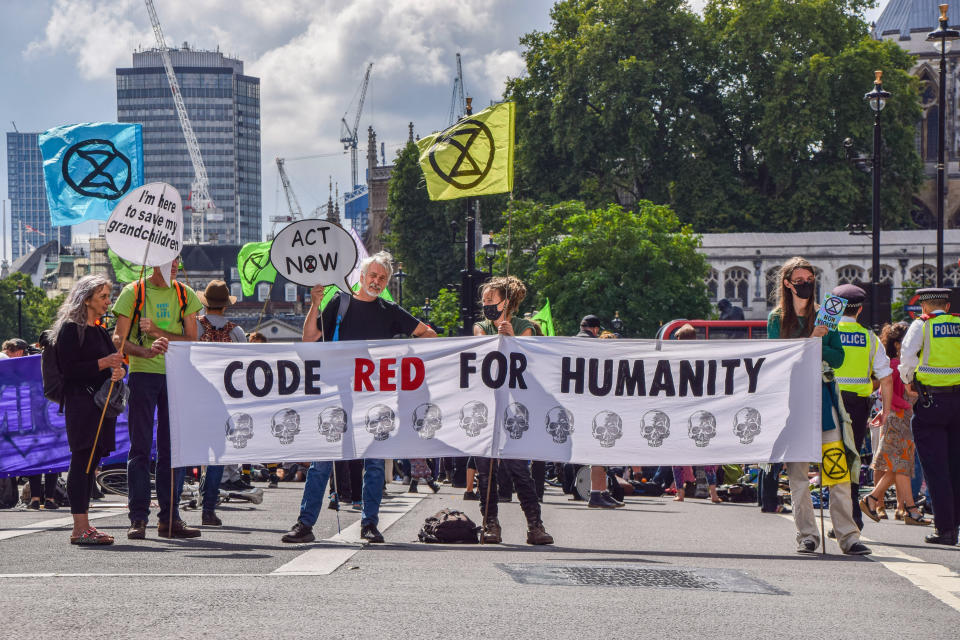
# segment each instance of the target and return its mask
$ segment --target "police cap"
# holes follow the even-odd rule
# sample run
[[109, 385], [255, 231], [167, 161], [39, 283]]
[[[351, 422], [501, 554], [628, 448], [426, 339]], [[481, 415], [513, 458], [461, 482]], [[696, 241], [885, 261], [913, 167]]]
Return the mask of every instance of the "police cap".
[[847, 309], [854, 310], [861, 306], [866, 298], [866, 292], [861, 287], [851, 284], [840, 284], [832, 290], [832, 294], [847, 300]]
[[917, 302], [932, 301], [947, 301], [950, 299], [951, 289], [947, 288], [924, 288], [916, 290]]

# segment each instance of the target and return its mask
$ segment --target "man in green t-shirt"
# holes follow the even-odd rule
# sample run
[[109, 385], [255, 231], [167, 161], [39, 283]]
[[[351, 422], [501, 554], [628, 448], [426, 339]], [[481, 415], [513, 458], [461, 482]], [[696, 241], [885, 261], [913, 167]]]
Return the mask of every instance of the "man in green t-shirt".
[[[130, 446], [127, 468], [128, 475], [130, 528], [127, 533], [128, 539], [145, 539], [150, 496], [149, 466], [153, 437], [154, 414], [157, 419], [157, 460], [156, 481], [159, 512], [158, 534], [162, 537], [198, 537], [201, 530], [188, 527], [178, 516], [178, 501], [174, 502], [171, 514], [171, 454], [169, 416], [164, 357], [169, 341], [195, 341], [197, 337], [197, 314], [203, 307], [194, 291], [189, 287], [176, 281], [179, 260], [175, 260], [171, 268], [169, 286], [164, 280], [159, 268], [155, 268], [151, 278], [125, 285], [113, 307], [117, 320], [114, 336], [114, 343], [126, 341], [124, 352], [129, 355], [130, 365], [129, 386], [130, 390], [128, 423]], [[185, 468], [174, 471], [173, 496], [179, 497], [184, 483]]]

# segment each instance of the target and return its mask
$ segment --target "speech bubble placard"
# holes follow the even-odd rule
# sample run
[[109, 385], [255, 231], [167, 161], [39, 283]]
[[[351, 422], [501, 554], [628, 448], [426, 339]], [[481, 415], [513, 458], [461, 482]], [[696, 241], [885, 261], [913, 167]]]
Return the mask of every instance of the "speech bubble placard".
[[180, 255], [183, 242], [183, 214], [180, 194], [172, 185], [156, 181], [139, 187], [128, 194], [114, 208], [106, 225], [105, 238], [110, 248], [120, 257], [135, 264], [156, 267], [170, 263]]
[[358, 250], [353, 238], [347, 230], [332, 222], [316, 219], [308, 219], [292, 223], [282, 229], [273, 240], [270, 253], [271, 263], [279, 274], [291, 282], [305, 286], [326, 285], [339, 285], [345, 292], [351, 290], [348, 278], [358, 259]]

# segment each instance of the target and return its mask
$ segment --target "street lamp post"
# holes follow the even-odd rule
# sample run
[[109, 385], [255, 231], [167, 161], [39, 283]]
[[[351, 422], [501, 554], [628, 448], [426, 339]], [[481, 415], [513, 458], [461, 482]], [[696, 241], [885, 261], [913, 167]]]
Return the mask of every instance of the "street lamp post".
[[960, 32], [948, 28], [947, 11], [949, 4], [940, 4], [939, 8], [941, 14], [938, 28], [928, 34], [927, 41], [931, 42], [940, 55], [938, 105], [938, 150], [937, 173], [937, 260], [936, 287], [943, 287], [944, 213], [945, 183], [945, 131], [946, 97], [946, 55], [950, 50], [952, 41], [960, 38]]
[[409, 275], [403, 271], [403, 263], [398, 261], [397, 265], [398, 269], [394, 276], [397, 280], [398, 286], [398, 304], [401, 308], [403, 305], [403, 280]]
[[430, 299], [426, 298], [423, 306], [422, 311], [424, 315], [424, 319], [425, 323], [429, 324], [430, 320], [430, 314], [432, 310], [432, 307], [430, 303]]
[[864, 96], [875, 115], [872, 169], [873, 184], [872, 205], [872, 257], [871, 290], [870, 300], [871, 306], [871, 321], [876, 331], [880, 329], [879, 314], [879, 281], [880, 259], [880, 235], [881, 231], [880, 210], [881, 162], [882, 141], [881, 132], [880, 114], [891, 94], [882, 88], [882, 71], [875, 71], [874, 89]]
[[499, 249], [499, 245], [492, 240], [492, 238], [482, 247], [485, 253], [489, 276], [493, 277], [493, 264], [496, 254]]
[[22, 338], [22, 301], [26, 294], [26, 293], [19, 284], [17, 288], [14, 293], [14, 294], [17, 299], [18, 305], [18, 338]]

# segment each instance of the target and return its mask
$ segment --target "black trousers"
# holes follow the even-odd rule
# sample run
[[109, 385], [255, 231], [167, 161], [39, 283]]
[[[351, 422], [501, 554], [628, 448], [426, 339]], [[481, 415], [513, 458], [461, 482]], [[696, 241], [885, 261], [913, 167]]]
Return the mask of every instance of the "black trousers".
[[90, 474], [86, 473], [87, 464], [90, 458], [92, 447], [83, 450], [71, 452], [71, 458], [67, 478], [67, 492], [70, 503], [71, 514], [86, 514], [89, 509], [90, 497], [92, 493], [96, 474], [96, 469], [99, 465], [102, 456], [94, 456], [90, 469]]
[[916, 403], [913, 424], [914, 439], [934, 507], [934, 526], [939, 533], [956, 532], [960, 526], [960, 393], [946, 394], [930, 394], [934, 404], [924, 409], [921, 402]]
[[[535, 526], [541, 523], [541, 510], [534, 485], [533, 479], [526, 461], [505, 459], [501, 460], [494, 460], [491, 468], [491, 459], [478, 457], [477, 462], [481, 513], [484, 520], [498, 518], [498, 504], [496, 487], [499, 476], [508, 476], [516, 489], [521, 508], [525, 515], [529, 526]], [[491, 484], [489, 495], [489, 504], [487, 504], [488, 488]]]
[[546, 481], [546, 461], [532, 461], [530, 469], [533, 480], [536, 493], [540, 502], [543, 502], [545, 479]]
[[59, 473], [49, 473], [47, 474], [29, 476], [28, 479], [30, 487], [31, 499], [35, 499], [46, 500], [54, 498], [56, 485], [60, 475]]
[[[859, 396], [855, 393], [842, 390], [841, 395], [844, 406], [851, 419], [854, 443], [858, 453], [864, 444], [868, 426], [867, 427], [872, 400], [868, 397]], [[859, 489], [860, 469], [850, 469], [851, 477], [851, 495], [853, 506], [853, 517], [859, 529], [863, 529], [864, 524], [862, 513], [859, 507]]]
[[[773, 463], [769, 471], [761, 471], [758, 477], [758, 501], [761, 507], [761, 512], [776, 512], [778, 505], [779, 507], [778, 492], [779, 477], [782, 467], [782, 463]], [[859, 506], [857, 510], [859, 513]]]

